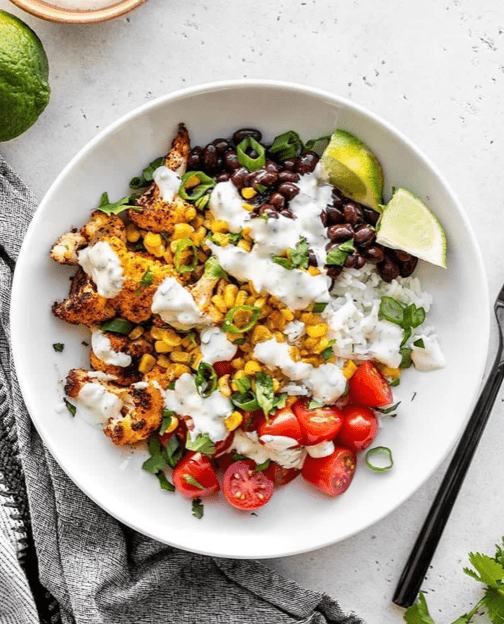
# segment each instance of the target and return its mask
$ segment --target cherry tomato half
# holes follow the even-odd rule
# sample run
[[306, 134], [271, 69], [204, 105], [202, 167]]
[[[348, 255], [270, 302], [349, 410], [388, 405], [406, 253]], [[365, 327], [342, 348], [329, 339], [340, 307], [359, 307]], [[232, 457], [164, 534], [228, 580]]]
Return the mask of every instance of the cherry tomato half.
[[292, 408], [299, 422], [303, 434], [304, 444], [310, 446], [322, 442], [331, 440], [336, 436], [340, 429], [343, 421], [341, 411], [335, 407], [326, 407], [307, 409], [311, 398], [303, 398], [295, 402]]
[[355, 452], [361, 451], [368, 447], [375, 437], [378, 431], [378, 420], [375, 414], [370, 408], [361, 406], [349, 406], [343, 409], [344, 420], [337, 439], [341, 445]]
[[173, 471], [173, 482], [177, 490], [183, 495], [190, 498], [204, 497], [216, 492], [220, 489], [218, 478], [213, 465], [208, 457], [199, 453], [189, 453], [182, 458]]
[[353, 402], [368, 407], [381, 407], [391, 404], [393, 399], [392, 391], [383, 376], [374, 364], [369, 361], [367, 361], [361, 365], [350, 379], [349, 384], [350, 396]]
[[269, 417], [269, 422], [263, 419], [258, 428], [258, 433], [259, 437], [265, 435], [289, 437], [296, 440], [299, 444], [303, 444], [303, 436], [299, 422], [294, 413], [289, 407], [284, 407], [284, 408], [277, 410], [275, 414]]
[[296, 468], [286, 468], [274, 462], [272, 460], [268, 467], [264, 470], [264, 474], [267, 476], [273, 481], [275, 486], [279, 486], [284, 485], [290, 482], [294, 479], [300, 474], [300, 470]]
[[213, 367], [218, 377], [221, 377], [227, 374], [231, 374], [235, 372], [235, 370], [232, 365], [230, 361], [221, 361], [213, 363]]
[[274, 487], [273, 481], [261, 471], [255, 470], [256, 463], [251, 460], [239, 460], [230, 465], [224, 474], [222, 486], [224, 495], [229, 503], [237, 509], [246, 510], [254, 510], [266, 504], [272, 498]]
[[332, 496], [338, 496], [347, 490], [354, 476], [356, 465], [356, 458], [354, 453], [347, 448], [337, 447], [331, 455], [321, 458], [315, 458], [307, 456], [302, 469], [302, 475], [304, 479], [322, 491]]

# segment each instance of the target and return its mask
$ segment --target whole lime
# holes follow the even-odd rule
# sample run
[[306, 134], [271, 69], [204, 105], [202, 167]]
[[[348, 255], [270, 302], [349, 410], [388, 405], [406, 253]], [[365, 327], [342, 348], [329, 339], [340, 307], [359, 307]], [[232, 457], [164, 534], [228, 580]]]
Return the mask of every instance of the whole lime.
[[48, 81], [48, 62], [46, 54], [40, 40], [30, 27], [16, 17], [0, 9], [0, 141], [7, 141], [20, 135], [35, 123], [40, 115], [47, 105], [50, 97], [50, 87]]

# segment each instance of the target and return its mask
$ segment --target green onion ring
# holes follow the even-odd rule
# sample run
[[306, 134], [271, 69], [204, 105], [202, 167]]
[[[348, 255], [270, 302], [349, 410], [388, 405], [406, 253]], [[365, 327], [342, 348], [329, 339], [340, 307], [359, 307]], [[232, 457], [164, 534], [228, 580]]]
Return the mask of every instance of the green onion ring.
[[[393, 462], [391, 450], [387, 447], [383, 446], [378, 446], [371, 449], [366, 453], [365, 458], [366, 465], [372, 470], [379, 473], [385, 472], [389, 470], [393, 467], [394, 462]], [[382, 467], [373, 465], [372, 462], [372, 458], [375, 456], [384, 457], [389, 460], [389, 465], [383, 466]]]
[[[226, 313], [224, 321], [221, 327], [222, 331], [233, 334], [241, 334], [251, 329], [256, 323], [261, 313], [261, 309], [256, 307], [245, 305], [240, 305], [232, 308]], [[251, 317], [248, 323], [244, 326], [240, 328], [235, 326], [233, 323], [235, 314], [240, 310], [245, 310], [251, 312]]]
[[[203, 361], [201, 361], [198, 367], [195, 379], [195, 385], [198, 393], [201, 397], [206, 398], [210, 396], [218, 387], [218, 376], [213, 366]], [[205, 377], [205, 373], [209, 373], [209, 378]]]
[[[192, 272], [196, 267], [198, 259], [197, 254], [197, 249], [195, 245], [191, 239], [187, 238], [183, 238], [178, 241], [175, 253], [174, 265], [178, 273], [183, 273]], [[181, 260], [181, 255], [184, 250], [189, 247], [193, 250], [193, 259], [191, 264], [189, 265], [180, 264]]]
[[231, 402], [238, 408], [248, 412], [252, 412], [258, 410], [260, 406], [254, 393], [250, 390], [245, 393], [236, 393], [231, 396]]
[[[265, 148], [252, 137], [247, 137], [240, 142], [237, 147], [237, 157], [240, 164], [246, 167], [251, 172], [261, 168], [265, 165], [266, 158], [265, 157]], [[252, 148], [258, 155], [257, 158], [252, 158], [245, 153], [248, 148]]]
[[[194, 202], [202, 197], [210, 189], [216, 186], [216, 181], [200, 171], [191, 171], [184, 174], [181, 178], [181, 184], [178, 193], [181, 198], [185, 200]], [[196, 177], [200, 182], [200, 184], [192, 188], [188, 191], [184, 186], [191, 177]]]

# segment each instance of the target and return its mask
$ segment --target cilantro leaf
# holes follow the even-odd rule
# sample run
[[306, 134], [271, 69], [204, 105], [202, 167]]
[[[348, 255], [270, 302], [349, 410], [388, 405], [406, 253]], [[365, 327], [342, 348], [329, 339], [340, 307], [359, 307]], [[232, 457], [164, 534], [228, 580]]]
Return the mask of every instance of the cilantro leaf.
[[213, 279], [218, 279], [228, 277], [226, 273], [221, 267], [216, 256], [211, 256], [205, 263], [204, 276]]
[[52, 345], [54, 350], [57, 352], [61, 352], [64, 350], [64, 346], [66, 346], [62, 343], [55, 343]]
[[464, 568], [464, 572], [476, 580], [494, 588], [503, 588], [502, 583], [504, 576], [504, 567], [494, 559], [480, 553], [469, 553], [469, 559], [476, 571], [476, 572], [468, 568]]
[[255, 392], [258, 405], [263, 411], [266, 417], [269, 415], [274, 406], [274, 390], [272, 377], [268, 374], [261, 372], [257, 372], [255, 375]]
[[129, 185], [131, 188], [136, 190], [144, 187], [149, 185], [153, 180], [153, 174], [156, 169], [164, 164], [164, 157], [159, 157], [153, 161], [142, 171], [142, 175], [132, 178]]
[[243, 237], [240, 231], [237, 233], [227, 233], [227, 235], [228, 239], [231, 244], [236, 245]]
[[279, 256], [273, 256], [273, 259], [272, 257], [273, 262], [279, 265], [288, 270], [293, 270], [291, 269], [295, 268], [293, 264], [288, 258]]
[[152, 456], [148, 459], [142, 464], [142, 469], [143, 469], [152, 474], [155, 475], [166, 465], [166, 457], [164, 453], [159, 453]]
[[186, 449], [189, 450], [201, 453], [208, 456], [212, 456], [215, 452], [215, 445], [213, 441], [209, 437], [208, 432], [203, 434], [199, 434], [194, 441], [188, 435], [186, 442]]
[[168, 464], [171, 468], [175, 468], [178, 463], [182, 457], [184, 452], [179, 440], [178, 436], [175, 435], [170, 438], [168, 442], [165, 450], [166, 460]]
[[287, 402], [288, 397], [287, 393], [282, 393], [274, 398], [274, 409], [280, 409], [284, 408]]
[[484, 600], [484, 604], [487, 610], [487, 613], [491, 620], [495, 624], [502, 624], [504, 621], [504, 602], [503, 589], [501, 585], [501, 589], [497, 589], [492, 587], [488, 587], [485, 593]]
[[169, 410], [165, 408], [162, 415], [162, 420], [159, 432], [160, 435], [163, 435], [166, 431], [170, 425], [172, 421], [172, 416], [176, 413], [173, 411]]
[[64, 397], [63, 400], [65, 405], [72, 416], [75, 416], [77, 410], [76, 406], [71, 403]]
[[204, 513], [204, 508], [202, 502], [200, 498], [195, 498], [192, 502], [192, 514], [195, 518], [200, 519], [203, 517]]
[[140, 282], [139, 286], [143, 288], [152, 285], [154, 280], [154, 276], [151, 267], [148, 267], [141, 279]]
[[269, 466], [272, 460], [268, 459], [263, 462], [263, 463], [256, 465], [255, 470], [256, 471], [261, 471], [266, 470]]
[[422, 591], [420, 592], [416, 603], [406, 609], [404, 615], [404, 619], [407, 624], [436, 624], [430, 615], [428, 609], [425, 597]]
[[158, 471], [160, 472], [156, 473], [156, 477], [158, 478], [161, 489], [168, 491], [173, 492], [175, 491], [175, 487], [172, 483], [168, 481], [164, 472], [162, 471]]
[[308, 405], [308, 409], [311, 410], [324, 407], [324, 403], [322, 403], [314, 399], [311, 399]]
[[233, 379], [233, 383], [236, 387], [237, 391], [240, 393], [245, 393], [249, 390], [251, 389], [251, 382], [249, 377], [243, 377], [241, 378]]
[[307, 242], [305, 238], [300, 238], [299, 242], [296, 245], [294, 250], [290, 249], [290, 258], [294, 266], [298, 266], [307, 269], [308, 267], [308, 259], [309, 247]]
[[182, 475], [185, 482], [201, 490], [207, 489], [205, 487], [191, 475], [186, 473]]
[[126, 210], [132, 208], [136, 208], [132, 203], [138, 196], [138, 194], [130, 195], [122, 198], [116, 202], [109, 202], [108, 192], [104, 192], [101, 197], [99, 205], [96, 209], [101, 211], [108, 215], [117, 215]]

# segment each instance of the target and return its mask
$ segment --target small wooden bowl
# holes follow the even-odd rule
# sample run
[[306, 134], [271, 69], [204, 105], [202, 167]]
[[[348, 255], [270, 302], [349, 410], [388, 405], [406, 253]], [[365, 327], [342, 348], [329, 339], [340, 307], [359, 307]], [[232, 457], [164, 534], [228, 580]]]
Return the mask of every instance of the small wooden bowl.
[[118, 0], [113, 4], [104, 8], [84, 10], [78, 10], [59, 7], [43, 0], [11, 0], [11, 2], [20, 8], [35, 16], [49, 21], [72, 24], [77, 24], [94, 23], [109, 20], [115, 18], [128, 12], [146, 2], [148, 0]]

